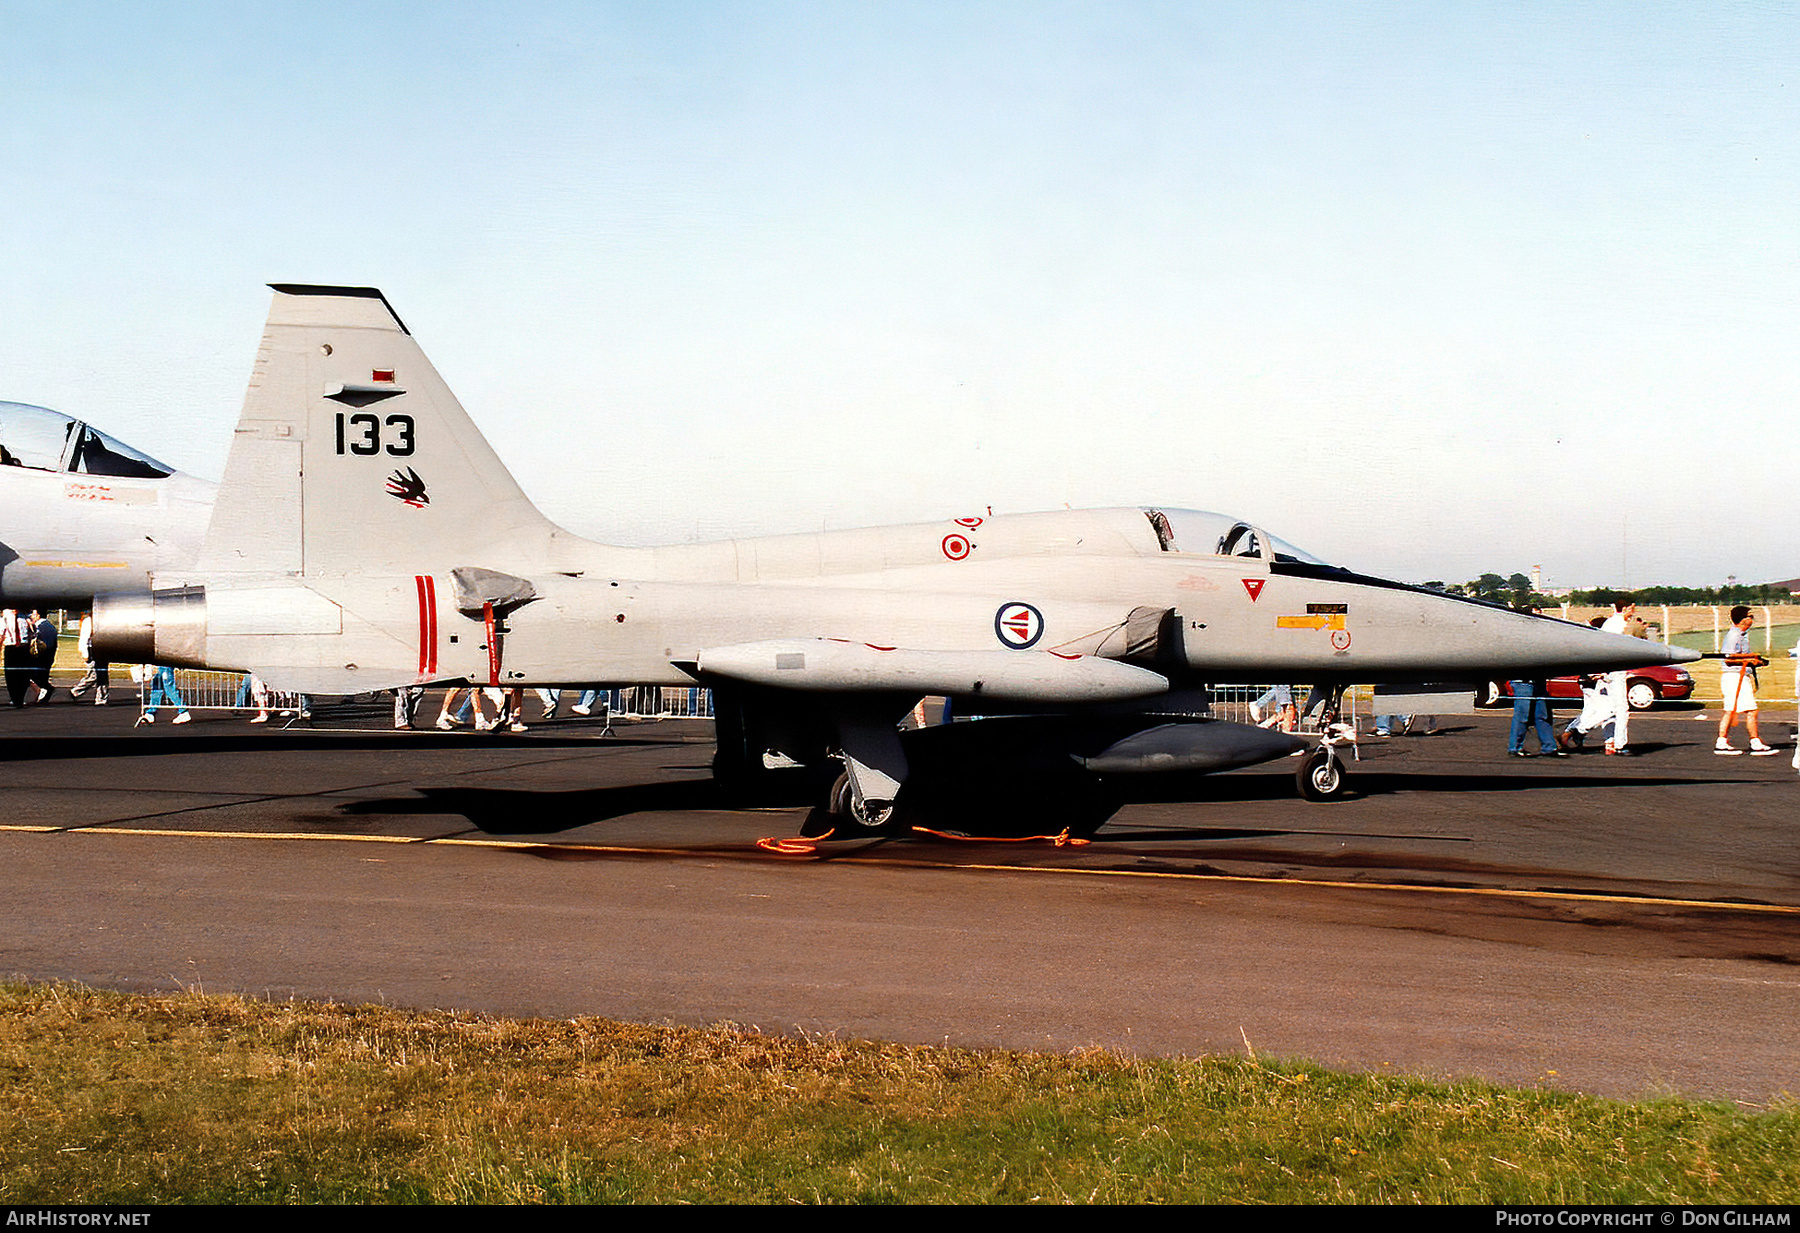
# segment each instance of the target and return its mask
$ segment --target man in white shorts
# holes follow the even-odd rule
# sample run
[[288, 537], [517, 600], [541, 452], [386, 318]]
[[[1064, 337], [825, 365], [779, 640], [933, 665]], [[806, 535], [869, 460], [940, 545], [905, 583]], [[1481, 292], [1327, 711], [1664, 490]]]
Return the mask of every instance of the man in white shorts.
[[[1634, 751], [1628, 747], [1629, 707], [1628, 695], [1629, 685], [1629, 671], [1622, 670], [1606, 675], [1606, 694], [1612, 708], [1612, 731], [1605, 743], [1604, 753], [1630, 756]], [[1613, 614], [1600, 626], [1603, 632], [1627, 635], [1635, 633], [1636, 605], [1631, 601], [1615, 601]]]
[[1751, 739], [1749, 749], [1753, 756], [1772, 755], [1778, 751], [1762, 742], [1759, 735], [1755, 667], [1767, 665], [1767, 661], [1749, 650], [1748, 632], [1754, 622], [1748, 607], [1740, 605], [1731, 610], [1732, 629], [1724, 637], [1721, 649], [1726, 665], [1721, 675], [1724, 708], [1714, 752], [1720, 755], [1737, 755], [1743, 752], [1729, 744], [1729, 733], [1741, 714]]

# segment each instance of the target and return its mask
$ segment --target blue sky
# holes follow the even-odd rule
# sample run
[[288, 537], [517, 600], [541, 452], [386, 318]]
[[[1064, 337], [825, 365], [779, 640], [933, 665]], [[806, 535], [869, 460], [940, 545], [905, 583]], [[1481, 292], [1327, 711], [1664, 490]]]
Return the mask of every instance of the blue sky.
[[1416, 581], [1532, 568], [1564, 586], [1796, 576], [1800, 315], [1800, 7], [1768, 4], [523, 4], [116, 5], [0, 0], [0, 398], [57, 406], [196, 474], [219, 475], [273, 280], [381, 286], [535, 500], [572, 530], [614, 542], [645, 543], [1061, 507], [1155, 503], [1235, 511], [1331, 560]]

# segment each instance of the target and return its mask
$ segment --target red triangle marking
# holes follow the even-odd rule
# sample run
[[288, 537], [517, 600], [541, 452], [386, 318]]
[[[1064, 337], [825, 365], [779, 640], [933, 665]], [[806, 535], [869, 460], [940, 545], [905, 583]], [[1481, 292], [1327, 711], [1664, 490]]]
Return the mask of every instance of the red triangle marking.
[[1246, 578], [1241, 580], [1253, 603], [1257, 600], [1266, 580]]

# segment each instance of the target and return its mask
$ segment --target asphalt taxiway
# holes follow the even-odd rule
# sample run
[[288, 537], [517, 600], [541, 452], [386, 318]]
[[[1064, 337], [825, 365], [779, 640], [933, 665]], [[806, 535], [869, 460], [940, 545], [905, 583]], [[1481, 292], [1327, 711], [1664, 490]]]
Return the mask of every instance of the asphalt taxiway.
[[[1319, 805], [1296, 799], [1290, 764], [1192, 780], [1130, 795], [1087, 845], [1055, 842], [1056, 820], [1027, 809], [956, 819], [962, 832], [826, 843], [813, 852], [772, 852], [757, 841], [798, 836], [806, 801], [736, 809], [709, 783], [710, 726], [686, 720], [602, 730], [590, 719], [536, 724], [524, 736], [392, 732], [380, 707], [318, 712], [313, 729], [256, 728], [225, 718], [131, 730], [131, 710], [71, 704], [62, 695], [45, 707], [0, 710], [0, 849], [13, 913], [0, 947], [0, 974], [132, 990], [187, 988], [533, 1015], [580, 1015], [1052, 1050], [1104, 1046], [1158, 1055], [1252, 1050], [1359, 1068], [1480, 1077], [1630, 1096], [1665, 1090], [1763, 1103], [1800, 1089], [1800, 784], [1788, 758], [1713, 757], [1711, 725], [1690, 708], [1632, 720], [1639, 758], [1506, 759], [1504, 714], [1446, 718], [1442, 735], [1364, 741], [1351, 799]], [[1769, 723], [1764, 735], [1791, 743], [1792, 724]]]

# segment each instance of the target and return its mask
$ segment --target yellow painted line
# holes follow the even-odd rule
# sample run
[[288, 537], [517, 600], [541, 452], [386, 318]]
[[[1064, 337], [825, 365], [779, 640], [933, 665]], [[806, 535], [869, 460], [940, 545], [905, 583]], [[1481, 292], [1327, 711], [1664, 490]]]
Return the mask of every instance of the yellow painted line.
[[1703, 908], [1721, 910], [1800, 915], [1800, 906], [1744, 903], [1596, 893], [1540, 891], [1500, 888], [1449, 887], [1396, 883], [1360, 882], [1239, 875], [1199, 874], [1164, 871], [1063, 868], [1058, 869], [979, 864], [958, 864], [933, 866], [981, 871], [1044, 872], [1081, 875], [1265, 884], [1292, 887], [1374, 890], [1497, 897]]
[[405, 836], [311, 832], [288, 832], [201, 830], [169, 828], [121, 827], [99, 824], [86, 827], [0, 825], [0, 832], [90, 834], [142, 837], [186, 837], [253, 840], [319, 841], [405, 845], [463, 846], [502, 849], [536, 848], [634, 855], [687, 855], [678, 850], [587, 844], [560, 843], [526, 840], [478, 839], [459, 837]]
[[684, 856], [701, 857], [709, 854], [687, 852], [680, 850], [589, 844], [580, 844], [537, 841], [516, 841], [447, 837], [428, 841], [435, 844], [484, 848], [515, 849], [521, 848], [631, 855]]
[[140, 837], [195, 837], [236, 839], [326, 840], [344, 842], [407, 844], [444, 841], [398, 836], [366, 835], [346, 835], [310, 832], [250, 832], [164, 828], [140, 828], [118, 827], [97, 824], [92, 826], [70, 827], [0, 825], [0, 832], [91, 834], [104, 834]]
[[[1607, 903], [1800, 916], [1800, 906], [1730, 902], [1616, 894], [1473, 887], [1448, 887], [1398, 883], [1287, 878], [1250, 875], [1201, 874], [1170, 871], [1096, 869], [921, 861], [913, 859], [845, 855], [831, 862], [990, 872], [1171, 880], [1178, 881], [1474, 896], [1530, 900]], [[256, 832], [96, 826], [81, 828], [0, 824], [0, 832], [98, 834], [144, 837], [193, 837], [226, 839], [324, 841], [402, 845], [460, 846], [507, 850], [541, 849], [604, 854], [702, 858], [715, 857], [718, 853], [694, 853], [676, 849], [520, 840], [337, 834], [314, 832]]]

